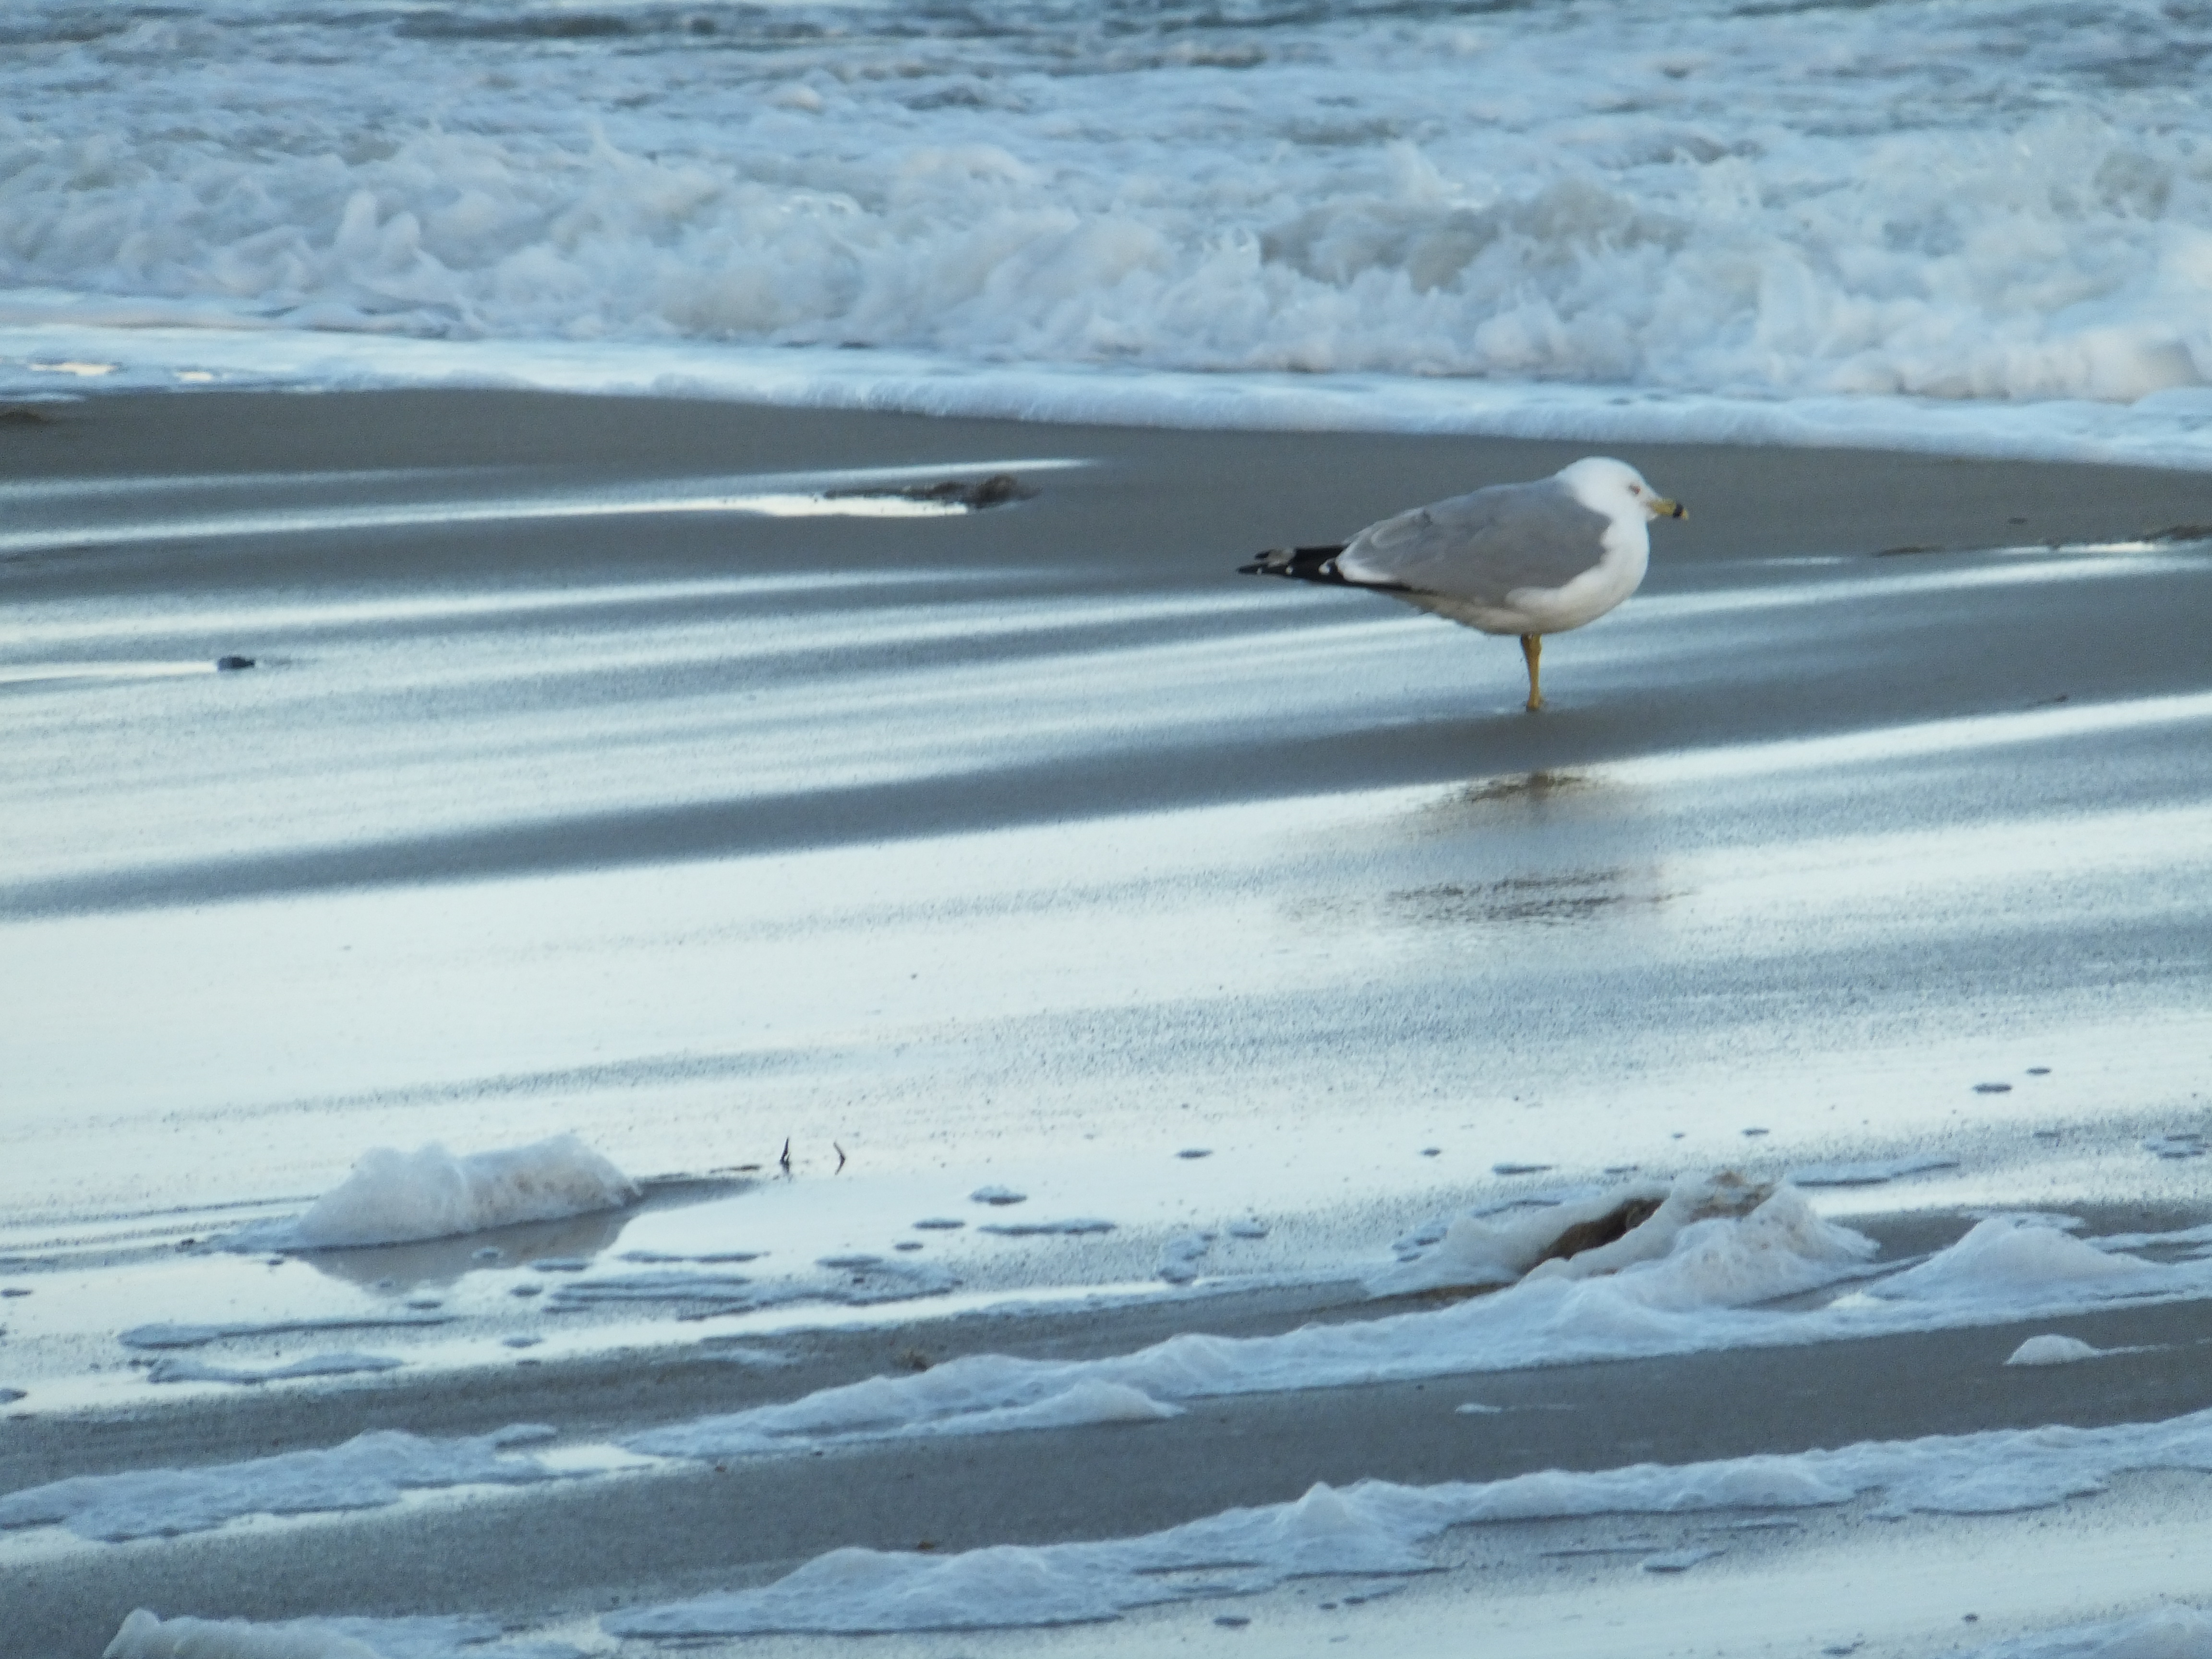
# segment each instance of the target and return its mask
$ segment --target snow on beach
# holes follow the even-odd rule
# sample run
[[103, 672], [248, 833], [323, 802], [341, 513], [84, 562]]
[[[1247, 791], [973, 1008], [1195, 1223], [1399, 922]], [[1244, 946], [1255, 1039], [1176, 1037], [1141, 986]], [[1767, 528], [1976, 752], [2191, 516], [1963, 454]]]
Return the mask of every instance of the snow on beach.
[[2204, 242], [2207, 114], [2191, 84], [2203, 20], [2147, 5], [1826, 10], [1588, 4], [1496, 14], [1152, 8], [780, 6], [757, 17], [623, 6], [580, 33], [553, 8], [463, 1], [428, 12], [335, 12], [285, 3], [87, 27], [64, 0], [37, 0], [12, 19], [0, 150], [0, 378], [15, 387], [219, 380], [482, 380], [704, 390], [773, 400], [1200, 424], [1382, 425], [2148, 454], [2212, 465], [2200, 432], [2212, 377]]

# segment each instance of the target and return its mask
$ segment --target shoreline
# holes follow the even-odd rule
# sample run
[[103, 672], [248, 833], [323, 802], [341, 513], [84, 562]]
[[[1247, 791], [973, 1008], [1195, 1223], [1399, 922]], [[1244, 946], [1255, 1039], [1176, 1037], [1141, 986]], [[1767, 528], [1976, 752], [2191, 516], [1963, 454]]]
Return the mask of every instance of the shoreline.
[[76, 373], [21, 371], [0, 383], [0, 404], [150, 395], [375, 395], [400, 392], [627, 398], [706, 403], [802, 413], [1145, 430], [1334, 437], [1451, 437], [1476, 441], [1823, 450], [2027, 464], [2071, 464], [2197, 473], [2212, 472], [2212, 447], [2183, 394], [2154, 393], [2136, 404], [1873, 394], [1740, 397], [1668, 388], [1339, 371], [1135, 369], [1103, 363], [1011, 366], [865, 348], [600, 345], [538, 341], [444, 341], [311, 332], [277, 370], [263, 367], [260, 337], [213, 330], [0, 325], [0, 364], [82, 359]]
[[[1960, 1162], [1939, 1183], [1849, 1203], [1896, 1259], [1950, 1243], [1990, 1183], [2047, 1207], [2129, 1191], [2092, 1226], [2191, 1225], [2207, 1106], [2188, 1014], [2211, 997], [2201, 544], [2098, 550], [2212, 523], [2212, 477], [1872, 452], [1645, 445], [1628, 455], [1693, 516], [1662, 532], [1643, 593], [1545, 659], [1554, 713], [1527, 718], [1512, 650], [1366, 598], [1258, 592], [1233, 564], [1480, 483], [1554, 471], [1582, 446], [1430, 436], [1163, 431], [517, 392], [406, 392], [100, 394], [0, 429], [1, 580], [32, 662], [257, 659], [252, 673], [10, 685], [9, 876], [0, 888], [0, 996], [20, 1156], [0, 1202], [69, 1221], [325, 1190], [368, 1146], [513, 1146], [573, 1126], [622, 1168], [705, 1175], [798, 1143], [810, 1177], [853, 1152], [862, 1198], [748, 1188], [559, 1233], [595, 1264], [623, 1242], [694, 1263], [744, 1249], [801, 1273], [923, 1239], [909, 1224], [1007, 1183], [1039, 1218], [1106, 1216], [1123, 1278], [1186, 1246], [1212, 1277], [1285, 1261], [1381, 1260], [1418, 1194], [1479, 1201], [1520, 1170], [1806, 1165], [1935, 1150]], [[1194, 1400], [1172, 1420], [815, 1448], [721, 1475], [707, 1465], [100, 1546], [24, 1537], [21, 1627], [39, 1659], [97, 1652], [134, 1605], [202, 1617], [582, 1613], [757, 1580], [836, 1546], [958, 1548], [1118, 1536], [1365, 1477], [1418, 1484], [2199, 1410], [2200, 1301], [1872, 1338]], [[801, 1337], [774, 1367], [708, 1358], [695, 1324], [624, 1352], [50, 1414], [32, 1397], [0, 1423], [5, 1486], [328, 1447], [368, 1428], [455, 1436], [539, 1419], [584, 1450], [642, 1428], [973, 1354], [1115, 1354], [1182, 1331], [1247, 1335], [1398, 1312], [1324, 1276], [1257, 1293], [911, 1320]], [[148, 1255], [53, 1346], [106, 1367], [125, 1325], [404, 1303], [392, 1269], [293, 1277]], [[1028, 465], [1032, 498], [942, 520], [785, 518], [683, 506], [826, 477], [963, 479]], [[423, 1276], [486, 1346], [554, 1299], [515, 1300], [524, 1255]], [[2019, 1338], [2057, 1329], [2132, 1350], [2069, 1366], [2004, 1370]], [[1006, 1284], [1051, 1281], [1054, 1244], [972, 1237]], [[1159, 1629], [1230, 1644], [1206, 1605], [1092, 1633], [1136, 1652]], [[1259, 1215], [1273, 1243], [1200, 1237]], [[933, 1659], [953, 1638], [880, 1638]]]

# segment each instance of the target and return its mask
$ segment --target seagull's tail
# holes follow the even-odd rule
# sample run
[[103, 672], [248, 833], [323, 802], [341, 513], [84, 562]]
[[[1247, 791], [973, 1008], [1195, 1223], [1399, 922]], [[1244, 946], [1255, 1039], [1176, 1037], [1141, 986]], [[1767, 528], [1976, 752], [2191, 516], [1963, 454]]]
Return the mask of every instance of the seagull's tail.
[[1306, 581], [1345, 585], [1348, 582], [1334, 562], [1346, 544], [1336, 545], [1277, 549], [1260, 554], [1254, 562], [1238, 567], [1239, 574], [1274, 576]]

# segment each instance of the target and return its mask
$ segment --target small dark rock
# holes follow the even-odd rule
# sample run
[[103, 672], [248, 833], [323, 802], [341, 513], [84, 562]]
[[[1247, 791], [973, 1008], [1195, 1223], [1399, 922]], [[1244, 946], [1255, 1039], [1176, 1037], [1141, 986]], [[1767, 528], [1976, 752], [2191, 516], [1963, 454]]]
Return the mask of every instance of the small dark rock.
[[914, 486], [900, 493], [914, 500], [960, 504], [972, 510], [982, 510], [1031, 496], [1036, 492], [1023, 485], [1013, 474], [998, 473], [978, 481], [950, 479], [933, 484]]
[[236, 672], [252, 668], [257, 665], [256, 659], [238, 655], [226, 655], [216, 659], [215, 665], [218, 672]]
[[2011, 1091], [2013, 1085], [2008, 1083], [1998, 1082], [1985, 1082], [1973, 1085], [1973, 1091], [1981, 1094], [1999, 1094]]
[[1540, 1260], [1565, 1259], [1614, 1242], [1655, 1215], [1661, 1206], [1661, 1200], [1641, 1198], [1628, 1200], [1605, 1215], [1569, 1227], [1560, 1234]]
[[1213, 1620], [1214, 1624], [1221, 1627], [1237, 1629], [1249, 1626], [1251, 1621], [1248, 1617], [1241, 1615], [1224, 1614], [1216, 1616]]

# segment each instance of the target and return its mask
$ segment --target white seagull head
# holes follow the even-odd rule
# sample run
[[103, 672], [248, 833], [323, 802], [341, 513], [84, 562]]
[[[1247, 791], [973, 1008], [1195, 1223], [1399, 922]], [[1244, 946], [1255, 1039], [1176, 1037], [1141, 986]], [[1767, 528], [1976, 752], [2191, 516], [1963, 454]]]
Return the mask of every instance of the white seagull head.
[[1659, 495], [1635, 469], [1617, 459], [1591, 456], [1571, 464], [1555, 475], [1583, 505], [1611, 519], [1644, 522], [1656, 518], [1686, 518], [1686, 509], [1675, 501]]

